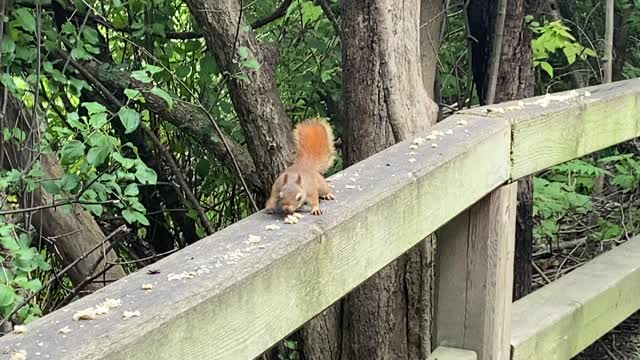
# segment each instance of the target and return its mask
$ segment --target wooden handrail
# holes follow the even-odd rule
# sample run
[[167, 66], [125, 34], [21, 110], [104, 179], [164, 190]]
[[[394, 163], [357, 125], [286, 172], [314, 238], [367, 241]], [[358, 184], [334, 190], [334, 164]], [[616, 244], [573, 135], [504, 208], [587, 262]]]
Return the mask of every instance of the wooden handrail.
[[[505, 231], [512, 222], [507, 214], [514, 205], [512, 180], [544, 169], [550, 166], [638, 136], [640, 81], [636, 79], [555, 95], [552, 99], [541, 97], [475, 109], [451, 116], [416, 138], [395, 145], [331, 177], [338, 200], [322, 203], [323, 216], [306, 215], [298, 224], [287, 225], [262, 211], [30, 324], [25, 334], [8, 334], [0, 339], [0, 348], [8, 350], [0, 359], [9, 358], [11, 351], [25, 350], [29, 354], [46, 354], [53, 359], [172, 359], [181, 358], [252, 359], [299, 327], [436, 230], [446, 225], [447, 238], [439, 237], [439, 244], [468, 246], [482, 242], [476, 263], [465, 262], [464, 268], [486, 273], [470, 274], [462, 279], [469, 284], [474, 277], [499, 290], [473, 286], [467, 311], [476, 320], [464, 322], [463, 341], [471, 345], [443, 344], [475, 350], [481, 360], [493, 352], [504, 358], [503, 345], [511, 333], [506, 323], [511, 313], [510, 279], [499, 274], [510, 271], [509, 258], [513, 252], [512, 236], [495, 236], [495, 230]], [[73, 321], [74, 312], [101, 304], [106, 299], [121, 300], [121, 305], [92, 320]], [[450, 227], [462, 216], [470, 216], [480, 231], [459, 234]], [[456, 263], [450, 263], [437, 275], [455, 279]], [[487, 351], [478, 339], [499, 339]], [[139, 311], [141, 315], [123, 319], [124, 312]], [[143, 284], [153, 284], [152, 290], [143, 290]], [[279, 229], [267, 230], [266, 225], [278, 225]], [[446, 341], [458, 342], [456, 333]], [[499, 215], [501, 221], [489, 220]], [[498, 253], [488, 248], [496, 245]], [[454, 296], [459, 289], [449, 289]]]

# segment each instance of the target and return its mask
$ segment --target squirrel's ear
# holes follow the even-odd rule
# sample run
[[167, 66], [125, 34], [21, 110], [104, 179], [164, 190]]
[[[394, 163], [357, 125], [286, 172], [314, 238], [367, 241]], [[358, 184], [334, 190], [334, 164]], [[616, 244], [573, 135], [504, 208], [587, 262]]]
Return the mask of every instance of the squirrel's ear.
[[286, 173], [285, 172], [283, 180], [283, 184], [286, 184], [288, 180], [288, 174]]
[[301, 185], [301, 175], [302, 174], [298, 173], [297, 180], [296, 179], [296, 184]]

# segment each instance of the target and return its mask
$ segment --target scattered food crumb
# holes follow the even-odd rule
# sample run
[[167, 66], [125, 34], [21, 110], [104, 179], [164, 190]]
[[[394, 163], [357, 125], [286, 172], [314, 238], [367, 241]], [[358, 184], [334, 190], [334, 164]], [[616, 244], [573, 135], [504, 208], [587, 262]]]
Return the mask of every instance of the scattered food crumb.
[[418, 148], [418, 146], [414, 144], [411, 144], [409, 147], [409, 149], [414, 150]]
[[588, 97], [592, 95], [591, 94], [589, 91], [585, 91], [584, 94], [584, 96]]
[[27, 332], [27, 327], [24, 325], [17, 325], [13, 327], [13, 332], [17, 334], [22, 334]]
[[194, 272], [190, 271], [190, 272], [185, 271], [179, 274], [172, 273], [168, 274], [167, 279], [168, 281], [179, 280], [189, 279], [194, 278], [197, 274]]
[[338, 179], [336, 178], [340, 178], [345, 175], [342, 173], [336, 173], [338, 174], [335, 174], [331, 177]]
[[465, 120], [459, 120], [456, 124], [459, 126], [463, 126], [467, 125], [467, 121]]
[[417, 160], [414, 158], [410, 158], [409, 161], [411, 163], [413, 163]]
[[291, 215], [287, 215], [287, 216], [284, 221], [285, 223], [290, 224], [295, 224], [299, 222], [299, 218], [295, 216]]
[[261, 237], [259, 236], [252, 235], [250, 234], [247, 242], [248, 244], [252, 244], [257, 243], [261, 241]]
[[502, 108], [496, 107], [494, 108], [487, 108], [488, 112], [492, 112], [503, 113], [506, 111]]
[[25, 350], [20, 350], [12, 354], [11, 359], [12, 360], [25, 360], [27, 359]]
[[71, 332], [72, 331], [69, 326], [66, 326], [60, 329], [59, 330], [60, 333], [66, 334]]
[[349, 179], [349, 180], [353, 182], [356, 182], [356, 179], [352, 177]]
[[94, 320], [96, 317], [96, 310], [92, 307], [86, 309], [78, 311], [73, 315], [73, 319], [74, 321], [83, 320]]
[[447, 129], [449, 130], [446, 130], [445, 134], [447, 135], [451, 135], [453, 134], [453, 130], [451, 129]]
[[416, 153], [412, 151], [412, 152], [409, 153], [410, 156], [412, 156], [416, 155]]
[[265, 226], [265, 229], [268, 230], [277, 230], [281, 228], [277, 225], [273, 224], [269, 224]]
[[436, 135], [431, 134], [426, 136], [426, 140], [432, 141], [437, 139]]
[[152, 284], [142, 284], [142, 290], [150, 290], [154, 287], [153, 286]]
[[294, 212], [292, 215], [293, 216], [299, 219], [303, 218], [305, 216], [299, 213]]
[[354, 185], [346, 185], [344, 186], [348, 189], [353, 189], [357, 187]]
[[436, 143], [432, 143], [431, 146], [433, 148], [435, 148], [439, 145]]
[[132, 312], [128, 311], [124, 311], [123, 315], [123, 319], [126, 320], [133, 317], [138, 317], [142, 314], [138, 311], [134, 311]]
[[419, 145], [423, 144], [425, 141], [425, 139], [421, 137], [418, 137], [414, 139], [413, 143]]

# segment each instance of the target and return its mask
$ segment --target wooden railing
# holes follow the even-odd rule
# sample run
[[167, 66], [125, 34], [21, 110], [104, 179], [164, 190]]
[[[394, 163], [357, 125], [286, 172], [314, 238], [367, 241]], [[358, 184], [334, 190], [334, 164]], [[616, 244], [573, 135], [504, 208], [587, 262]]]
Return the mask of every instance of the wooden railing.
[[[331, 177], [338, 201], [325, 203], [322, 217], [305, 216], [297, 225], [284, 224], [278, 217], [257, 213], [158, 262], [46, 316], [29, 325], [25, 334], [8, 334], [0, 339], [1, 359], [9, 359], [13, 351], [24, 350], [29, 359], [253, 359], [432, 233], [438, 233], [436, 330], [434, 336], [440, 359], [455, 358], [512, 359], [568, 359], [640, 307], [640, 241], [630, 241], [548, 286], [512, 304], [511, 298], [516, 191], [514, 180], [640, 135], [640, 80], [630, 80], [575, 91], [478, 108], [453, 115], [418, 137], [426, 140], [412, 150], [413, 139], [395, 145]], [[107, 299], [121, 300], [121, 304], [92, 320], [73, 321], [75, 312], [98, 305]], [[124, 312], [139, 311], [139, 315], [123, 319]], [[278, 225], [278, 229], [267, 230], [267, 225]]]

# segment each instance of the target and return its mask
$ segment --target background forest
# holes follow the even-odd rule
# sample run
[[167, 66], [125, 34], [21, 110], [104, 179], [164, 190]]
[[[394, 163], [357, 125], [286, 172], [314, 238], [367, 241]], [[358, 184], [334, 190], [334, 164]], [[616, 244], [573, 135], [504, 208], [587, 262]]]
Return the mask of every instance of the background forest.
[[[3, 334], [15, 325], [28, 323], [251, 214], [261, 208], [271, 183], [291, 154], [290, 126], [308, 117], [327, 117], [335, 128], [339, 157], [332, 173], [369, 155], [351, 146], [348, 131], [352, 94], [359, 91], [345, 75], [345, 44], [357, 38], [341, 0], [281, 0], [239, 1], [241, 11], [219, 13], [198, 11], [208, 1], [188, 0], [13, 0], [1, 1], [0, 122], [0, 313]], [[421, 16], [421, 25], [437, 35], [432, 73], [422, 73], [434, 84], [426, 93], [439, 107], [438, 119], [469, 107], [640, 77], [640, 0], [595, 1], [589, 0], [509, 1], [506, 22], [522, 31], [505, 31], [496, 85], [490, 86], [489, 69], [498, 65], [490, 53], [498, 10], [482, 1], [422, 1], [437, 5], [431, 17]], [[553, 168], [532, 178], [531, 220], [522, 222], [519, 239], [533, 238], [521, 270], [516, 298], [557, 278], [639, 233], [640, 147], [632, 141]], [[596, 358], [624, 358], [610, 349], [640, 360], [640, 326], [637, 319], [624, 324], [628, 339], [621, 345], [608, 336], [588, 350]], [[303, 341], [306, 335], [296, 335], [279, 345], [273, 356], [295, 360], [319, 351]], [[613, 4], [613, 21], [607, 22], [607, 5]], [[367, 150], [374, 154], [388, 143]], [[222, 8], [237, 1], [220, 1]]]

